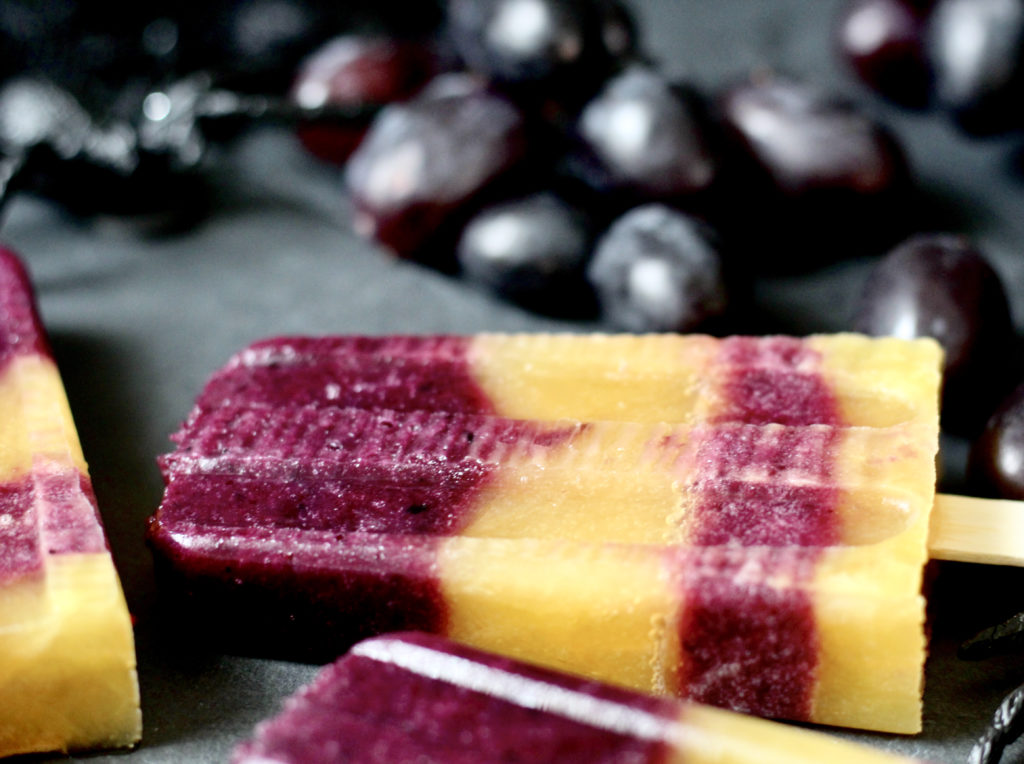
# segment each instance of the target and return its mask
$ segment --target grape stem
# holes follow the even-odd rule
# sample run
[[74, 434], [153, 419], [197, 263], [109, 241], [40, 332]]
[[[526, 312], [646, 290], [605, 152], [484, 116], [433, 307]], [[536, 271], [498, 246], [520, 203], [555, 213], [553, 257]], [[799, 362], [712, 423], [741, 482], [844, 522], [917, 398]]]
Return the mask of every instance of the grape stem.
[[328, 104], [316, 107], [302, 106], [288, 99], [263, 95], [248, 95], [220, 89], [208, 91], [200, 100], [195, 115], [197, 119], [233, 119], [242, 118], [251, 120], [270, 121], [291, 125], [303, 122], [324, 121], [347, 123], [369, 121], [381, 108], [376, 105], [342, 105]]
[[1006, 748], [1024, 733], [1024, 684], [1007, 695], [997, 708], [989, 727], [973, 747], [968, 759], [968, 764], [997, 764]]
[[197, 165], [205, 154], [207, 140], [206, 128], [213, 123], [237, 121], [294, 125], [313, 122], [344, 124], [366, 123], [377, 113], [379, 106], [325, 104], [318, 107], [304, 107], [284, 97], [241, 93], [215, 87], [209, 74], [199, 73], [150, 91], [143, 102], [138, 128], [139, 144], [145, 151], [170, 157], [179, 168]]

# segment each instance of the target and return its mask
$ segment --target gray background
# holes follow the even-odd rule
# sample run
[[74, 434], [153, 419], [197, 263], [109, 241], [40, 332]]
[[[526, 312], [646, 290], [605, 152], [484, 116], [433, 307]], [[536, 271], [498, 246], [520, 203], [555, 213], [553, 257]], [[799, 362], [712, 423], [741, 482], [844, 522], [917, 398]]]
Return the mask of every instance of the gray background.
[[[350, 234], [337, 171], [309, 159], [286, 132], [261, 131], [213, 157], [207, 170], [216, 194], [213, 213], [183, 234], [154, 237], [118, 219], [73, 220], [48, 203], [22, 196], [12, 202], [2, 239], [22, 254], [32, 271], [81, 434], [114, 551], [136, 621], [146, 738], [140, 748], [129, 754], [96, 756], [91, 761], [172, 762], [225, 761], [232, 746], [314, 672], [316, 667], [181, 650], [160, 626], [160, 604], [153, 589], [150, 558], [142, 540], [146, 520], [159, 501], [161, 485], [153, 457], [168, 449], [167, 435], [176, 428], [208, 374], [246, 343], [264, 336], [288, 333], [472, 332], [482, 330], [593, 329], [530, 315], [440, 274], [394, 259]], [[1024, 320], [1024, 181], [1012, 165], [1017, 144], [1009, 140], [967, 141], [938, 114], [908, 114], [875, 101], [853, 81], [833, 57], [830, 37], [837, 3], [820, 0], [649, 0], [635, 3], [646, 45], [669, 72], [711, 88], [762, 66], [786, 71], [856, 98], [888, 122], [902, 138], [921, 181], [955, 211], [949, 227], [972, 234], [1007, 280], [1018, 321]], [[916, 738], [842, 732], [872, 744], [944, 762], [962, 762], [1001, 697], [1024, 679], [1024, 656], [966, 665], [955, 660], [955, 644], [997, 616], [1024, 608], [1021, 571], [948, 564], [935, 566], [933, 645], [927, 672], [925, 732]], [[754, 295], [759, 308], [786, 330], [799, 333], [845, 329], [850, 303], [871, 259], [865, 256], [800, 276], [761, 280]], [[958, 488], [965, 444], [948, 439], [943, 445], [946, 488]], [[1006, 760], [1020, 760], [1024, 747], [1016, 746]], [[185, 624], [201, 634], [203, 623]]]

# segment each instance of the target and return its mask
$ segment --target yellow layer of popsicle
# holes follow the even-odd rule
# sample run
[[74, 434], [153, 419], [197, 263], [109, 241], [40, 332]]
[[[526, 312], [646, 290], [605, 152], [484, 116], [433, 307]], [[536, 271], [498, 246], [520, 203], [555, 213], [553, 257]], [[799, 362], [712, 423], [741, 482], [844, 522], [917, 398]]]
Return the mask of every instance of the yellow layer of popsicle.
[[[97, 521], [91, 531], [101, 552], [48, 554], [45, 549], [42, 570], [0, 588], [0, 755], [39, 751], [130, 746], [139, 740], [141, 729], [132, 627], [117, 575]], [[30, 475], [64, 475], [76, 487], [80, 476], [88, 473], [59, 375], [52, 360], [35, 354], [13, 358], [0, 376], [0, 406], [9, 413], [0, 429], [0, 482], [27, 480]], [[86, 495], [72, 496], [84, 514], [95, 511]]]
[[835, 764], [912, 763], [912, 759], [848, 744], [829, 736], [786, 726], [709, 707], [702, 706], [688, 708], [681, 722], [679, 755], [674, 764], [781, 764], [792, 764], [797, 761]]
[[4, 591], [0, 600], [0, 646], [0, 756], [39, 751], [70, 751], [93, 747], [112, 748], [130, 746], [139, 740], [141, 725], [138, 690], [135, 673], [133, 634], [116, 574], [108, 554], [68, 554], [51, 557], [47, 563], [44, 586], [29, 584], [31, 604], [27, 619], [17, 600], [25, 598], [24, 592]]

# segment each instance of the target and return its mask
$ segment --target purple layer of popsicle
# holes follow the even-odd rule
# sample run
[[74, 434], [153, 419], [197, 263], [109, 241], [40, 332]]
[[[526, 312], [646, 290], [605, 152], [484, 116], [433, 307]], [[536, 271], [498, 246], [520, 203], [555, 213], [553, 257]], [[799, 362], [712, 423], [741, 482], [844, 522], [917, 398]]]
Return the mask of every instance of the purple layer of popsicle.
[[192, 419], [178, 435], [179, 449], [161, 460], [168, 487], [148, 537], [161, 558], [161, 577], [171, 581], [192, 607], [216, 612], [219, 621], [227, 610], [246, 632], [243, 642], [257, 642], [269, 652], [315, 658], [332, 657], [353, 640], [396, 628], [444, 631], [445, 608], [434, 566], [436, 543], [427, 537], [457, 534], [470, 519], [476, 496], [495, 472], [494, 450], [529, 441], [543, 447], [565, 436], [564, 431], [520, 421], [417, 411], [406, 413], [306, 406], [256, 410], [226, 405]]
[[547, 671], [420, 634], [406, 634], [365, 641], [340, 660], [324, 669], [311, 684], [290, 699], [281, 715], [259, 726], [254, 737], [234, 751], [233, 764], [271, 761], [296, 764], [442, 761], [448, 764], [476, 764], [481, 761], [544, 764], [556, 761], [650, 764], [666, 761], [668, 749], [663, 737], [681, 714], [678, 704]]
[[[746, 549], [711, 547], [698, 554], [684, 552], [675, 566], [682, 576], [679, 583], [686, 605], [679, 629], [682, 661], [685, 671], [680, 684], [684, 695], [696, 701], [768, 717], [810, 721], [811, 703], [819, 652], [817, 629], [809, 593], [799, 587], [813, 579], [820, 548]], [[787, 578], [794, 587], [777, 589], [769, 582]]]
[[160, 460], [168, 487], [158, 515], [163, 523], [192, 522], [208, 526], [242, 527], [256, 523], [269, 526], [347, 532], [457, 534], [470, 519], [477, 494], [500, 466], [496, 450], [531, 443], [541, 448], [554, 445], [574, 432], [574, 428], [547, 427], [530, 422], [457, 414], [289, 406], [263, 410], [225, 405], [193, 419], [176, 437], [180, 449]]
[[27, 477], [21, 480], [0, 484], [0, 528], [0, 584], [34, 573], [39, 574], [42, 570], [43, 558], [40, 547], [40, 535], [34, 507], [34, 486], [32, 480]]
[[[165, 526], [184, 521], [212, 527], [243, 527], [255, 523], [266, 526], [347, 532], [458, 534], [473, 518], [480, 489], [501, 470], [507, 449], [515, 449], [521, 458], [559, 446], [589, 427], [585, 425], [549, 425], [475, 415], [288, 406], [269, 409], [223, 406], [194, 417], [176, 437], [182, 447], [160, 460], [168, 486], [158, 515]], [[836, 436], [826, 427], [797, 428], [726, 425], [698, 428], [680, 443], [669, 437], [659, 444], [667, 455], [654, 458], [691, 465], [684, 455], [695, 449], [698, 475], [682, 474], [699, 496], [693, 544], [818, 545], [835, 541], [834, 488], [826, 479]], [[766, 482], [740, 480], [746, 469], [764, 476]]]
[[42, 462], [34, 466], [32, 473], [18, 480], [0, 484], [0, 585], [22, 577], [42, 575], [47, 556], [76, 553], [97, 553], [105, 551], [107, 547], [89, 478], [73, 466]]
[[493, 413], [493, 406], [472, 375], [466, 355], [471, 339], [458, 336], [421, 337], [290, 337], [271, 339], [255, 343], [237, 355], [211, 378], [196, 401], [198, 408], [211, 408], [224, 403], [245, 403], [269, 406], [319, 404], [343, 407], [381, 408], [395, 410], [417, 409], [469, 413]]
[[150, 541], [157, 548], [156, 571], [166, 594], [175, 601], [169, 612], [188, 612], [188, 624], [203, 623], [202, 644], [213, 641], [235, 651], [321, 663], [332, 660], [355, 641], [378, 634], [409, 629], [445, 634], [448, 612], [440, 591], [436, 560], [441, 537], [420, 534], [408, 536], [304, 530], [293, 528], [230, 528], [199, 526], [182, 521], [166, 526], [157, 519], [150, 524]]
[[[835, 454], [841, 438], [841, 431], [830, 427], [787, 427], [770, 425], [702, 427], [695, 460], [698, 469], [692, 485], [698, 497], [694, 511], [691, 543], [704, 546], [734, 544], [780, 546], [786, 545], [827, 546], [840, 541], [837, 511], [839, 492], [833, 473]], [[735, 475], [749, 475], [751, 480], [738, 480]]]
[[[742, 543], [775, 546], [797, 543], [803, 548], [782, 557], [765, 556], [760, 572], [742, 593], [733, 581], [750, 574], [750, 558], [722, 556], [721, 566], [710, 578], [698, 573], [685, 590], [686, 616], [679, 631], [687, 674], [683, 685], [695, 700], [770, 717], [809, 721], [819, 653], [814, 606], [809, 591], [798, 584], [810, 582], [822, 547], [839, 541], [838, 490], [834, 478], [835, 450], [840, 436], [837, 428], [789, 429], [770, 427], [771, 434], [750, 438], [751, 429], [717, 429], [699, 452], [701, 497], [696, 510], [695, 543], [724, 545]], [[746, 336], [723, 340], [718, 362], [729, 371], [723, 384], [725, 405], [715, 421], [792, 425], [842, 425], [838, 402], [820, 372], [820, 356], [797, 338], [776, 337], [758, 340]], [[740, 468], [765, 474], [766, 483], [737, 483], [720, 478]], [[780, 593], [764, 583], [782, 573], [799, 585]], [[782, 473], [796, 471], [810, 484], [799, 486], [771, 481]], [[754, 512], [770, 516], [772, 522], [750, 523]]]
[[716, 364], [727, 370], [723, 385], [722, 408], [713, 419], [718, 422], [742, 422], [754, 424], [776, 423], [790, 425], [827, 424], [838, 425], [842, 423], [838, 402], [820, 372], [820, 355], [800, 339], [789, 337], [731, 337], [721, 341]]
[[[407, 336], [385, 337], [345, 336], [301, 337], [276, 337], [256, 342], [235, 356], [212, 376], [195, 402], [198, 408], [211, 408], [227, 403], [269, 406], [310, 404], [402, 410], [419, 409], [469, 413], [494, 414], [496, 409], [474, 377], [467, 354], [473, 341], [469, 336]], [[819, 355], [796, 337], [732, 337], [721, 340], [716, 363], [724, 373], [724, 409], [715, 416], [715, 422], [777, 423], [786, 424], [838, 424], [838, 405], [819, 374]]]
[[49, 346], [35, 306], [34, 295], [26, 269], [16, 255], [0, 245], [0, 369], [5, 368], [10, 359], [16, 356], [34, 354], [51, 357]]

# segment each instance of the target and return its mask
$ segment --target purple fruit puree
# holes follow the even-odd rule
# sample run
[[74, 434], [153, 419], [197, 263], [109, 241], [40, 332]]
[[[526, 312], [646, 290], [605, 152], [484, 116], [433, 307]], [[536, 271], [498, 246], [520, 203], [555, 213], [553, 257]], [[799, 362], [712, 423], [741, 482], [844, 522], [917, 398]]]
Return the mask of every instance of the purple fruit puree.
[[[809, 721], [819, 646], [813, 608], [808, 594], [801, 588], [812, 579], [820, 550], [816, 548], [756, 549], [729, 549], [720, 547], [679, 551], [677, 562], [685, 606], [680, 632], [683, 674], [680, 678], [682, 694], [697, 701], [767, 717]], [[791, 586], [777, 588], [769, 582], [787, 579]]]
[[717, 362], [726, 371], [722, 389], [723, 407], [715, 419], [720, 422], [742, 422], [754, 424], [776, 423], [790, 425], [825, 424], [841, 424], [838, 404], [827, 383], [820, 375], [820, 355], [799, 338], [781, 337], [759, 338], [747, 337], [732, 337], [722, 341]]
[[697, 472], [693, 485], [697, 499], [691, 529], [690, 543], [703, 546], [731, 544], [781, 546], [824, 546], [839, 542], [840, 525], [837, 515], [839, 491], [831, 474], [842, 431], [828, 426], [812, 427], [750, 426], [741, 425], [700, 428], [696, 453]]
[[[491, 413], [491, 406], [471, 376], [464, 338], [338, 338], [270, 340], [248, 348], [211, 379], [189, 421], [175, 437], [179, 450], [161, 460], [169, 487], [151, 530], [151, 540], [164, 557], [162, 565], [193, 600], [205, 599], [215, 612], [231, 601], [242, 624], [247, 610], [265, 618], [264, 633], [272, 629], [270, 614], [284, 615], [295, 641], [317, 637], [321, 624], [344, 622], [349, 636], [368, 636], [383, 617], [392, 628], [444, 629], [445, 611], [430, 552], [443, 536], [460, 532], [494, 467], [489, 461], [465, 457], [527, 438], [560, 438], [526, 423], [494, 419], [488, 429], [463, 411]], [[836, 488], [832, 472], [836, 437], [828, 427], [753, 427], [770, 421], [794, 425], [839, 423], [835, 400], [818, 371], [819, 357], [798, 340], [737, 338], [723, 341], [720, 359], [726, 403], [716, 425], [698, 432], [694, 542], [706, 545], [804, 545], [798, 563], [784, 571], [798, 581], [813, 572], [814, 546], [837, 541]], [[774, 715], [805, 719], [817, 661], [813, 606], [799, 586], [775, 591], [757, 580], [745, 589], [723, 562], [704, 588], [692, 584], [707, 576], [687, 576], [688, 619], [681, 632], [688, 668], [685, 685], [708, 701]], [[292, 550], [321, 535], [332, 540], [326, 547], [310, 546], [299, 563]], [[268, 534], [266, 544], [249, 547], [256, 532]], [[405, 414], [363, 408], [375, 405], [407, 410]], [[715, 672], [715, 665], [735, 667], [732, 673]]]
[[492, 413], [492, 405], [473, 377], [466, 356], [471, 340], [465, 337], [365, 337], [279, 338], [256, 343], [241, 353], [212, 377], [197, 400], [200, 410], [226, 403], [274, 406], [316, 403], [342, 407], [382, 408], [396, 410], [418, 409], [453, 412]]
[[557, 442], [560, 431], [546, 432], [530, 422], [486, 418], [462, 414], [287, 406], [268, 409], [225, 406], [195, 416], [176, 437], [180, 449], [161, 460], [168, 485], [158, 518], [167, 526], [187, 521], [202, 526], [245, 527], [253, 524], [309, 530], [390, 534], [457, 534], [469, 518], [477, 493], [497, 468], [490, 452], [504, 445]]
[[87, 476], [83, 475], [74, 467], [43, 463], [35, 466], [32, 473], [18, 480], [0, 484], [0, 583], [22, 577], [42, 574], [46, 556], [76, 553], [98, 553], [106, 550], [106, 546], [91, 485]]
[[[839, 431], [828, 428], [771, 429], [723, 428], [711, 430], [697, 451], [701, 472], [696, 482], [700, 498], [695, 511], [693, 530], [695, 544], [801, 545], [801, 549], [781, 549], [778, 557], [764, 556], [764, 571], [749, 579], [750, 563], [743, 556], [723, 557], [718, 563], [690, 578], [685, 586], [686, 616], [680, 630], [686, 672], [684, 691], [697, 700], [766, 716], [808, 720], [819, 652], [813, 602], [803, 585], [812, 578], [821, 547], [839, 541], [838, 489], [832, 476]], [[762, 339], [740, 337], [723, 340], [719, 362], [728, 370], [722, 386], [725, 402], [716, 421], [758, 424], [841, 425], [836, 399], [819, 371], [820, 357], [799, 339], [777, 337]], [[722, 477], [741, 468], [747, 473], [764, 475], [766, 482], [740, 482]], [[797, 585], [777, 590], [765, 584], [769, 575], [786, 574]], [[801, 477], [800, 485], [770, 482], [782, 476]]]
[[27, 477], [20, 480], [0, 485], [0, 560], [0, 584], [33, 573], [42, 572], [43, 558], [40, 549], [41, 542], [34, 504], [34, 487], [31, 478]]
[[238, 747], [232, 760], [236, 764], [270, 761], [310, 764], [340, 761], [359, 763], [423, 761], [474, 764], [485, 761], [547, 764], [554, 761], [655, 763], [667, 761], [669, 751], [661, 736], [680, 715], [679, 705], [527, 666], [425, 635], [409, 634], [372, 640], [357, 645], [351, 653], [322, 671], [313, 683], [291, 698], [282, 714], [258, 727], [255, 739]]

